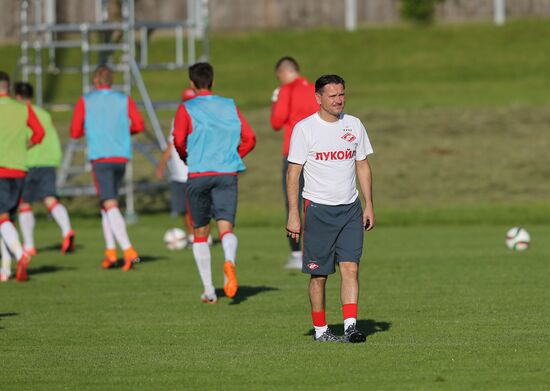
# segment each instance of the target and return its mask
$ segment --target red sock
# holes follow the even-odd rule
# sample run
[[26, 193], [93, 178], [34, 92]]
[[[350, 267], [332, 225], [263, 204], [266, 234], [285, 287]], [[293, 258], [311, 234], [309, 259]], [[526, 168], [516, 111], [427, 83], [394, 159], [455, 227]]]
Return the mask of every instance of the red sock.
[[352, 318], [357, 319], [358, 307], [359, 306], [356, 303], [352, 304], [343, 304], [342, 308], [343, 316], [344, 320], [350, 318]]
[[313, 322], [314, 327], [323, 327], [327, 325], [326, 318], [326, 314], [324, 310], [322, 311], [316, 312], [312, 311], [311, 313]]

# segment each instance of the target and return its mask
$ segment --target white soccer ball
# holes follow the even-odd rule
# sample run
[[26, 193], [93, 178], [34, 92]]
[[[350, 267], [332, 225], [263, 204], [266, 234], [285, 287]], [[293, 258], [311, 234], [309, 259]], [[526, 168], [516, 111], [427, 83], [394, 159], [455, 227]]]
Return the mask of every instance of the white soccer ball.
[[518, 227], [514, 227], [507, 231], [506, 240], [506, 244], [509, 249], [516, 251], [523, 251], [528, 249], [531, 240], [530, 235], [524, 228]]
[[182, 229], [178, 228], [172, 228], [167, 230], [164, 236], [164, 242], [166, 246], [169, 250], [179, 250], [183, 249], [187, 246], [188, 242], [186, 234]]

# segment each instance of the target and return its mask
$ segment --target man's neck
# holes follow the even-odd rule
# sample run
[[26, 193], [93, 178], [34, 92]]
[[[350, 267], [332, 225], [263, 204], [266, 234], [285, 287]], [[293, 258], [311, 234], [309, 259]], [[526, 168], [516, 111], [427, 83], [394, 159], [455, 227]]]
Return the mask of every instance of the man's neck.
[[318, 113], [319, 117], [323, 120], [327, 122], [336, 122], [339, 120], [340, 116], [341, 115], [336, 115], [336, 116], [326, 111], [321, 108]]

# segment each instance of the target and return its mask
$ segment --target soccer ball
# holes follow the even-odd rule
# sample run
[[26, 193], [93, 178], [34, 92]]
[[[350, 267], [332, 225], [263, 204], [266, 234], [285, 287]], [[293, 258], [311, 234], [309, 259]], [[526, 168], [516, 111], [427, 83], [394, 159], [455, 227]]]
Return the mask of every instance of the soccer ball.
[[507, 232], [506, 239], [506, 244], [509, 249], [517, 251], [523, 251], [528, 249], [530, 242], [530, 235], [524, 228], [518, 227], [513, 227]]
[[179, 250], [183, 249], [187, 246], [188, 242], [186, 234], [182, 229], [178, 228], [172, 228], [168, 229], [164, 235], [164, 242], [166, 246], [169, 250]]

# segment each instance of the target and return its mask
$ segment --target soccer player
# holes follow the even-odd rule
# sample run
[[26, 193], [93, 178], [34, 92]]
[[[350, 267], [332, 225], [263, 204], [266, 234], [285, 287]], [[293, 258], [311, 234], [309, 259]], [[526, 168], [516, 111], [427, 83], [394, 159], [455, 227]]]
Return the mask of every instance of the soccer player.
[[[0, 281], [6, 281], [11, 277], [11, 272], [7, 257], [11, 260], [11, 254], [18, 260], [16, 272], [16, 281], [28, 281], [27, 269], [31, 256], [23, 251], [16, 228], [13, 223], [17, 209], [27, 168], [27, 149], [41, 142], [44, 137], [44, 130], [31, 106], [23, 104], [9, 97], [10, 79], [7, 73], [0, 71], [0, 235], [3, 261], [0, 273]], [[28, 127], [33, 133], [28, 140]]]
[[209, 63], [197, 63], [189, 68], [190, 84], [198, 96], [181, 104], [176, 113], [174, 124], [174, 144], [180, 156], [187, 164], [189, 169], [188, 192], [189, 209], [194, 227], [194, 236], [193, 253], [204, 288], [201, 300], [214, 305], [217, 301], [211, 273], [211, 256], [208, 241], [210, 231], [209, 222], [213, 216], [216, 221], [225, 257], [224, 270], [225, 277], [224, 290], [226, 297], [233, 298], [238, 290], [235, 268], [238, 240], [233, 232], [237, 203], [237, 175], [246, 168], [242, 160], [254, 147], [256, 142], [255, 135], [232, 99], [214, 95], [211, 91], [214, 79], [214, 70]]
[[[295, 125], [290, 145], [288, 177], [288, 190], [289, 214], [286, 235], [297, 241], [302, 231], [304, 250], [302, 271], [311, 275], [309, 286], [309, 294], [316, 341], [364, 342], [367, 338], [356, 326], [359, 287], [358, 280], [358, 268], [362, 252], [364, 231], [373, 229], [375, 222], [372, 195], [372, 176], [367, 156], [373, 152], [366, 130], [359, 119], [343, 113], [345, 101], [345, 81], [337, 75], [324, 75], [315, 82], [316, 98], [320, 106], [319, 111]], [[327, 326], [325, 314], [325, 286], [328, 275], [335, 273], [335, 264], [339, 265], [341, 277], [341, 298], [344, 323], [344, 339], [334, 336]], [[303, 193], [304, 203], [304, 222], [302, 228], [298, 208], [299, 178], [303, 168], [305, 181]], [[363, 213], [356, 186], [356, 176], [365, 201], [365, 209]]]
[[[288, 163], [287, 159], [292, 131], [296, 123], [319, 110], [319, 106], [315, 98], [314, 85], [301, 75], [299, 65], [295, 59], [291, 57], [283, 57], [276, 64], [275, 68], [276, 76], [281, 85], [274, 91], [272, 99], [271, 124], [274, 130], [278, 131], [284, 129], [283, 142], [283, 160], [282, 179], [286, 212], [288, 217], [288, 207], [286, 189], [286, 174], [288, 167]], [[287, 263], [285, 267], [291, 269], [302, 269], [302, 255], [300, 241], [296, 241], [289, 238], [289, 243], [291, 250]], [[301, 194], [303, 187], [303, 176], [301, 176], [299, 185], [300, 192], [299, 201], [301, 205]]]
[[[24, 241], [24, 250], [32, 256], [36, 254], [34, 242], [34, 231], [35, 221], [31, 204], [36, 201], [42, 201], [61, 230], [62, 238], [61, 250], [63, 254], [73, 251], [75, 234], [72, 228], [67, 209], [60, 203], [56, 194], [56, 169], [60, 166], [62, 154], [59, 137], [48, 112], [36, 106], [32, 107], [44, 129], [45, 135], [41, 144], [31, 149], [27, 155], [27, 163], [28, 171], [24, 181], [22, 196], [22, 200], [19, 206], [19, 222]], [[29, 83], [19, 82], [14, 85], [16, 100], [31, 106], [33, 96], [33, 88]]]
[[134, 262], [139, 262], [139, 257], [131, 243], [127, 233], [126, 223], [119, 209], [118, 200], [118, 190], [125, 173], [126, 164], [132, 157], [131, 135], [144, 131], [144, 121], [132, 98], [111, 88], [113, 81], [113, 72], [107, 65], [100, 65], [94, 73], [93, 81], [95, 90], [81, 97], [76, 104], [71, 124], [71, 137], [75, 139], [85, 136], [88, 149], [88, 158], [93, 166], [93, 176], [100, 201], [103, 231], [106, 244], [105, 256], [101, 266], [106, 269], [110, 268], [116, 264], [117, 256], [115, 240], [123, 251], [124, 259], [123, 271], [127, 271], [131, 269]]

